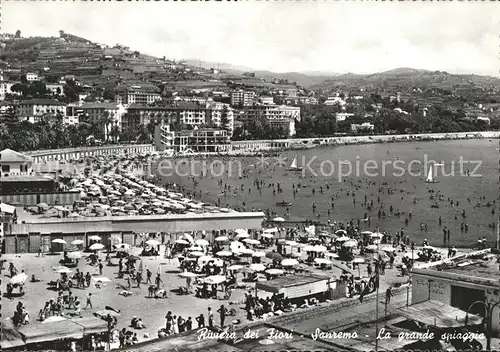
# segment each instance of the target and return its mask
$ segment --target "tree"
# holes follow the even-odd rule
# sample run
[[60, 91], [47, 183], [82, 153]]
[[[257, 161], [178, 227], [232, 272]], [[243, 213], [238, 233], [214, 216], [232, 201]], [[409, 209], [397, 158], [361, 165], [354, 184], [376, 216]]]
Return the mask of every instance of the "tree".
[[104, 127], [104, 134], [105, 142], [107, 142], [109, 138], [109, 133], [110, 123], [111, 125], [114, 121], [109, 112], [105, 110], [102, 114], [102, 115], [99, 121], [99, 124]]
[[14, 39], [15, 37], [16, 39], [21, 38], [21, 31], [19, 29], [17, 30], [16, 30]]

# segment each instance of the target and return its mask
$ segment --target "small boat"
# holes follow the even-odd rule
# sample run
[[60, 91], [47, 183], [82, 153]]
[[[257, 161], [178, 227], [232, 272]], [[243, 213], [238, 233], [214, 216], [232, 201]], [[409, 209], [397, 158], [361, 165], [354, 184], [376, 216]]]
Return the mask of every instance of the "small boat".
[[285, 169], [288, 171], [302, 171], [303, 169], [302, 167], [298, 167], [297, 164], [297, 155], [296, 155], [289, 168]]
[[424, 182], [429, 183], [438, 183], [439, 181], [434, 179], [433, 174], [433, 166], [430, 166], [429, 169], [426, 181]]
[[276, 206], [281, 206], [288, 207], [292, 205], [292, 203], [291, 202], [281, 201], [282, 202], [278, 202], [277, 201]]

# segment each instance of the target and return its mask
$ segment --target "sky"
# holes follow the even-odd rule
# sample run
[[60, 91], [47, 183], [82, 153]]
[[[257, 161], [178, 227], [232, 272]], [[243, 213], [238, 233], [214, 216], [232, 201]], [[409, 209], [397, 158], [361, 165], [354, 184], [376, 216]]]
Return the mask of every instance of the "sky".
[[1, 33], [14, 33], [18, 28], [24, 36], [58, 36], [60, 30], [83, 37], [95, 42], [111, 45], [118, 43], [147, 54], [172, 59], [193, 59], [231, 64], [278, 72], [320, 71], [338, 73], [374, 73], [401, 67], [446, 71], [452, 73], [470, 73], [499, 76], [500, 63], [498, 54], [500, 29], [498, 4], [494, 2], [419, 2], [302, 1], [192, 2], [112, 2], [15, 1], [2, 1]]

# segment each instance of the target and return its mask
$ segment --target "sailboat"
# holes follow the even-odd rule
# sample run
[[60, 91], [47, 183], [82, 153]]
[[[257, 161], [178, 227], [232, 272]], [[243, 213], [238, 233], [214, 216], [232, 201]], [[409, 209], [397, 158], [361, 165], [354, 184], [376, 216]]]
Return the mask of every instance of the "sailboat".
[[298, 167], [297, 164], [297, 162], [298, 156], [296, 155], [292, 162], [292, 163], [289, 168], [285, 169], [288, 171], [302, 171], [303, 169], [302, 167]]
[[438, 183], [439, 181], [434, 179], [433, 172], [433, 166], [430, 166], [429, 169], [426, 181], [424, 182], [429, 183]]

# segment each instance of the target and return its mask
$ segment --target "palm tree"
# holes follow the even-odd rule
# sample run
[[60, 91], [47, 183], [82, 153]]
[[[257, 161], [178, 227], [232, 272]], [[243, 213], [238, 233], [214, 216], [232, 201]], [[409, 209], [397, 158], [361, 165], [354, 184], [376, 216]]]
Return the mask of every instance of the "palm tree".
[[109, 138], [108, 127], [114, 120], [110, 115], [111, 114], [107, 111], [104, 111], [99, 121], [100, 124], [104, 126], [105, 142], [108, 142]]

